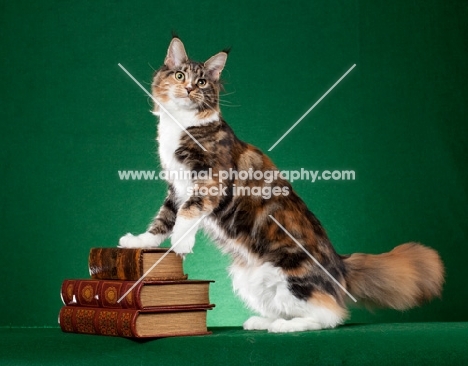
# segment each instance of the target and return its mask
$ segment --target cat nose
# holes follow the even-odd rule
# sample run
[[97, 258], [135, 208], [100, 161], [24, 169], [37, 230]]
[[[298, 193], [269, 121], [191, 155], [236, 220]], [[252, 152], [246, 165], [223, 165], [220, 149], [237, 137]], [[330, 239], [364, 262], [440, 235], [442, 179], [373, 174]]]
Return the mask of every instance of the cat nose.
[[193, 88], [190, 84], [186, 86], [185, 87], [185, 88], [189, 94], [190, 94], [190, 93], [193, 89]]

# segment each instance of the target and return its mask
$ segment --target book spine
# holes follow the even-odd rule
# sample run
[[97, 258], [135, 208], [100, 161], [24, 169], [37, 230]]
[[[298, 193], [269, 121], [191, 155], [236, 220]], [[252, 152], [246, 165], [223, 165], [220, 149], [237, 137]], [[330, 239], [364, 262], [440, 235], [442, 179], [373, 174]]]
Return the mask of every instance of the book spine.
[[95, 280], [65, 280], [62, 285], [61, 291], [61, 295], [63, 303], [68, 306], [96, 307], [122, 309], [140, 309], [141, 305], [139, 299], [139, 295], [141, 288], [141, 284], [138, 285], [119, 302], [118, 301], [133, 285], [135, 281], [117, 281]]
[[90, 251], [88, 263], [90, 274], [93, 279], [138, 280], [142, 274], [142, 249], [125, 249], [125, 250], [118, 248], [92, 248]]
[[135, 326], [136, 318], [138, 314], [138, 310], [120, 309], [113, 309], [115, 310], [96, 308], [89, 308], [65, 306], [60, 310], [59, 319], [60, 326], [63, 332], [100, 335], [128, 337], [136, 337]]

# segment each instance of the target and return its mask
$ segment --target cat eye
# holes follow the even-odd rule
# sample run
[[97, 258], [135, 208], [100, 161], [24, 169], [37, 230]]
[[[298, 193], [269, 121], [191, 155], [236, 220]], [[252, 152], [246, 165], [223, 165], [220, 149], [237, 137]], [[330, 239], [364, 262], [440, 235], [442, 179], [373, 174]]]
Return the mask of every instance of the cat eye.
[[182, 72], [178, 71], [174, 74], [176, 79], [176, 80], [183, 81], [185, 80], [185, 74]]
[[197, 82], [198, 86], [202, 86], [201, 87], [205, 86], [207, 82], [206, 81], [205, 79], [199, 79]]

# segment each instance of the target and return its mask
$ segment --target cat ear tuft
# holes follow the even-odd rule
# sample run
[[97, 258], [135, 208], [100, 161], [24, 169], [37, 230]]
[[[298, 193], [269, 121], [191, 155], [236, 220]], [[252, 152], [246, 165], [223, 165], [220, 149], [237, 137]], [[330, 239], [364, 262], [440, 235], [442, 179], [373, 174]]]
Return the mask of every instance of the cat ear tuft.
[[169, 46], [166, 58], [165, 59], [164, 64], [171, 69], [175, 68], [179, 66], [188, 60], [188, 57], [185, 50], [184, 46], [182, 42], [179, 38], [173, 38]]
[[221, 51], [227, 54], [229, 54], [231, 51], [232, 47], [229, 47], [225, 48]]
[[227, 52], [222, 51], [213, 56], [204, 63], [204, 66], [212, 77], [216, 80], [218, 80], [227, 60]]

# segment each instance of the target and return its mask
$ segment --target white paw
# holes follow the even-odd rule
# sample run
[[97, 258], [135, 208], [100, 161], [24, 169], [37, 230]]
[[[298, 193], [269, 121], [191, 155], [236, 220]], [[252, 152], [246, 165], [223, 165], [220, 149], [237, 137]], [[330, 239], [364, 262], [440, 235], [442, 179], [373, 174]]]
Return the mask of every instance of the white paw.
[[165, 237], [164, 235], [160, 234], [155, 235], [148, 232], [135, 236], [129, 233], [124, 236], [120, 238], [118, 247], [125, 248], [146, 248], [157, 247], [164, 241]]
[[176, 253], [181, 255], [193, 252], [193, 248], [195, 243], [195, 235], [191, 233], [187, 233], [187, 235], [183, 236], [184, 233], [180, 233], [181, 235], [176, 235], [178, 234], [174, 232], [171, 239], [171, 244], [172, 250]]
[[268, 329], [271, 324], [275, 321], [275, 319], [256, 316], [253, 316], [243, 323], [243, 329], [246, 330], [264, 330]]
[[175, 224], [173, 229], [173, 233], [171, 239], [171, 243], [172, 249], [175, 253], [180, 254], [192, 253], [193, 248], [195, 243], [195, 235], [197, 230], [196, 219], [186, 219], [182, 217], [178, 217]]
[[290, 320], [280, 319], [275, 320], [268, 328], [268, 331], [272, 333], [279, 333], [294, 332], [312, 330], [318, 330], [322, 329], [322, 326], [314, 320], [307, 318], [294, 318]]

